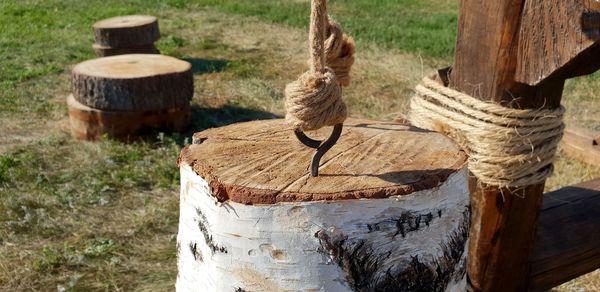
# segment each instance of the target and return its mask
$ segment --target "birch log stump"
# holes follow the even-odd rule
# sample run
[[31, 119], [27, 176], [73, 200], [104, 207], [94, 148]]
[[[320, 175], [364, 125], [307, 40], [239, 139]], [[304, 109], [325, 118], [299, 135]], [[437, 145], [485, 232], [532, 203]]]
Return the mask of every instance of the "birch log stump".
[[[178, 161], [181, 173], [180, 221], [177, 247], [178, 255], [178, 269], [177, 290], [183, 291], [465, 291], [465, 251], [469, 220], [469, 201], [465, 153], [444, 136], [397, 123], [350, 119], [346, 122], [342, 138], [323, 158], [319, 177], [309, 177], [308, 166], [313, 151], [296, 141], [291, 130], [282, 119], [235, 124], [194, 134], [193, 144], [183, 149]], [[316, 137], [328, 135], [329, 128], [309, 134]]]
[[96, 139], [104, 134], [121, 139], [144, 134], [154, 130], [181, 131], [188, 125], [190, 110], [189, 104], [193, 94], [193, 80], [190, 63], [166, 56], [156, 55], [133, 54], [95, 59], [83, 62], [75, 66], [72, 71], [72, 81], [73, 95], [68, 98], [68, 105], [72, 132], [75, 137], [86, 139]]
[[92, 29], [94, 33], [96, 43], [92, 46], [98, 57], [112, 56], [114, 55], [140, 53], [147, 54], [158, 54], [159, 52], [153, 44], [160, 38], [160, 35], [157, 18], [153, 16], [139, 15], [130, 15], [126, 16], [115, 17], [99, 21], [93, 24]]

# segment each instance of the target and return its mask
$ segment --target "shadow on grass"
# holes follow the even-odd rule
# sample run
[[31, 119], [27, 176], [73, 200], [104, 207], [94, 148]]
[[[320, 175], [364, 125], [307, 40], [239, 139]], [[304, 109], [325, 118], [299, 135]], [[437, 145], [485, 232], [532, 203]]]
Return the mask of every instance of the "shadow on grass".
[[229, 61], [220, 59], [213, 59], [191, 58], [183, 58], [182, 60], [189, 62], [192, 66], [192, 70], [193, 74], [203, 74], [219, 72], [224, 71], [228, 65]]
[[175, 133], [171, 133], [170, 135], [180, 146], [184, 146], [185, 142], [190, 143], [192, 135], [195, 133], [206, 129], [225, 126], [233, 123], [280, 118], [281, 117], [272, 113], [263, 111], [228, 105], [217, 108], [208, 108], [192, 105], [191, 108], [191, 118], [190, 125], [185, 132]]
[[262, 120], [280, 118], [279, 116], [269, 112], [245, 108], [231, 105], [227, 105], [217, 108], [208, 108], [192, 105], [191, 112], [191, 123], [188, 132], [193, 133], [210, 128], [219, 127], [235, 123], [256, 120]]
[[123, 142], [136, 142], [143, 141], [153, 143], [166, 137], [173, 142], [181, 146], [191, 142], [191, 138], [194, 133], [211, 128], [220, 127], [235, 123], [248, 121], [281, 118], [281, 117], [272, 113], [258, 110], [249, 109], [237, 106], [227, 105], [217, 108], [207, 108], [196, 105], [191, 105], [190, 122], [184, 131], [175, 132], [168, 130], [169, 126], [165, 124], [158, 125], [154, 127], [149, 127], [141, 129], [130, 137], [124, 137], [115, 140]]

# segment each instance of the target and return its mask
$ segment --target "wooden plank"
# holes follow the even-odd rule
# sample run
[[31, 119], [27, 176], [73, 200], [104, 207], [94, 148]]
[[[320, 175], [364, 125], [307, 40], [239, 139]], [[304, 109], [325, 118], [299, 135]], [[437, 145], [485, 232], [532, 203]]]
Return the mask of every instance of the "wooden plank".
[[600, 30], [597, 19], [600, 19], [600, 2], [592, 0], [546, 0], [544, 1], [525, 1], [525, 6], [522, 14], [518, 45], [518, 59], [515, 77], [516, 81], [530, 85], [536, 85], [553, 75], [561, 75], [565, 78], [589, 74], [600, 69], [600, 58], [597, 57], [600, 51], [597, 45], [600, 40]]
[[581, 275], [592, 271], [600, 267], [600, 178], [576, 185], [563, 188], [545, 195], [533, 252], [530, 260], [531, 268], [529, 289], [533, 291], [544, 291]]
[[582, 128], [567, 128], [565, 131], [564, 136], [561, 142], [561, 150], [565, 152], [569, 156], [573, 158], [592, 165], [600, 166], [600, 146], [598, 143], [600, 132]]

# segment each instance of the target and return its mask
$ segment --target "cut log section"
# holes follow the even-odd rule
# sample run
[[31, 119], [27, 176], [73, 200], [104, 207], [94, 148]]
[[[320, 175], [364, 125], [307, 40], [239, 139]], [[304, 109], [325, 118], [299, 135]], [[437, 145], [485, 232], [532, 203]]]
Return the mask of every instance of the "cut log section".
[[123, 48], [115, 48], [104, 46], [98, 44], [94, 44], [92, 46], [97, 57], [104, 57], [120, 55], [129, 54], [158, 54], [160, 53], [154, 44]]
[[[338, 143], [323, 157], [319, 177], [311, 177], [308, 172], [308, 164], [314, 151], [300, 144], [283, 120], [270, 120], [236, 124], [195, 134], [191, 145], [183, 149], [178, 161], [181, 173], [180, 221], [178, 239], [178, 291], [465, 291], [465, 249], [469, 220], [469, 200], [465, 153], [444, 136], [397, 123], [350, 119], [345, 123], [344, 132]], [[308, 135], [324, 138], [330, 129], [324, 129]]]
[[76, 100], [85, 105], [95, 109], [114, 111], [131, 111], [135, 112], [183, 107], [188, 106], [193, 94], [193, 78], [190, 63], [169, 56], [142, 54], [132, 54], [100, 58], [86, 61], [76, 65], [72, 71], [72, 80], [73, 94]]
[[152, 44], [160, 38], [160, 35], [157, 18], [153, 16], [138, 15], [125, 16], [115, 17], [99, 21], [93, 24], [92, 28], [95, 36], [96, 43], [100, 45], [115, 48], [135, 47]]
[[125, 112], [126, 111], [106, 111], [90, 108], [78, 102], [70, 95], [67, 100], [72, 135], [79, 139], [90, 140], [94, 140], [98, 139], [104, 135], [121, 140], [128, 140], [149, 134], [153, 134], [158, 131], [171, 132], [177, 132], [185, 130], [189, 123], [190, 117], [190, 110], [189, 106], [151, 111]]
[[600, 167], [600, 146], [597, 142], [600, 132], [590, 130], [583, 128], [565, 128], [564, 135], [560, 145], [562, 152], [563, 150], [568, 156], [586, 163]]

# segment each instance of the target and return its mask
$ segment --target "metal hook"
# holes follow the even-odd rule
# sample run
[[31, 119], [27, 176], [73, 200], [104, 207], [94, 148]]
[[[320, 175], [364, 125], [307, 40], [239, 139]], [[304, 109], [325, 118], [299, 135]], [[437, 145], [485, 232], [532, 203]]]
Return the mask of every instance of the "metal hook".
[[294, 133], [298, 140], [306, 146], [317, 150], [315, 154], [313, 155], [311, 163], [311, 177], [317, 177], [319, 171], [320, 161], [323, 155], [334, 146], [340, 137], [343, 129], [343, 124], [340, 123], [335, 125], [333, 130], [331, 136], [324, 141], [315, 140], [306, 136], [306, 134], [299, 129], [295, 129]]

